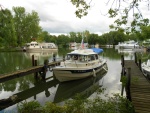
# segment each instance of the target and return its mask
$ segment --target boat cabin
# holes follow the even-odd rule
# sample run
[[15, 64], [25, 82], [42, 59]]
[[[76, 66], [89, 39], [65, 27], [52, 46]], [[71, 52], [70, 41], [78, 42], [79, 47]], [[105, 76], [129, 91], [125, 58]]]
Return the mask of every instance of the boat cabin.
[[26, 47], [31, 48], [40, 48], [39, 44], [37, 42], [33, 41], [31, 43], [27, 43], [26, 46]]
[[99, 58], [97, 54], [86, 55], [74, 54], [68, 54], [67, 56], [67, 60], [75, 61], [74, 60], [76, 61], [85, 62], [89, 61], [98, 60], [98, 58]]

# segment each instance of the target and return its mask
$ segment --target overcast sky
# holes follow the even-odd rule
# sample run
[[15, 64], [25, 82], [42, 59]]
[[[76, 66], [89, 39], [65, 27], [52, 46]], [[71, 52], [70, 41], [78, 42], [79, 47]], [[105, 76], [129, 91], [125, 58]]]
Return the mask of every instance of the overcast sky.
[[106, 1], [108, 0], [93, 0], [91, 4], [91, 7], [87, 16], [80, 19], [76, 17], [75, 12], [76, 9], [75, 8], [70, 1], [71, 0], [0, 0], [0, 4], [2, 7], [3, 8], [7, 8], [11, 10], [13, 6], [20, 6], [25, 8], [27, 10], [25, 11], [29, 13], [33, 10], [37, 12], [39, 17], [40, 17], [40, 25], [43, 29], [51, 34], [67, 34], [70, 32], [81, 32], [87, 30], [91, 32], [89, 33], [93, 33], [102, 34], [110, 31], [109, 26], [111, 24], [113, 24], [114, 19], [109, 19], [108, 16], [103, 16], [107, 13], [109, 6], [106, 6]]

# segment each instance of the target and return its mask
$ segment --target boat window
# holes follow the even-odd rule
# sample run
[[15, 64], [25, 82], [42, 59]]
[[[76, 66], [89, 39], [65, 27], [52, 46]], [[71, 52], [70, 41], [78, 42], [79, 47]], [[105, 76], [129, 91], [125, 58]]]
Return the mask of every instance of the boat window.
[[88, 56], [87, 59], [89, 62], [91, 60], [91, 56]]
[[95, 58], [98, 59], [98, 55], [95, 55]]
[[91, 55], [91, 60], [95, 60], [95, 59], [94, 55]]
[[71, 60], [72, 56], [71, 55], [67, 55], [67, 60]]
[[78, 60], [78, 55], [74, 55], [74, 60]]
[[79, 61], [83, 62], [87, 61], [87, 56], [81, 55], [79, 57]]

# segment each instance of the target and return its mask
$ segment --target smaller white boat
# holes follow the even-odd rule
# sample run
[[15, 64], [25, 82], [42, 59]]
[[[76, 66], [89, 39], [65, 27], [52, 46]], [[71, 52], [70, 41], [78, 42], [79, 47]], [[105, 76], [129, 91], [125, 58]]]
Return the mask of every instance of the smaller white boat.
[[150, 79], [150, 59], [146, 60], [148, 61], [142, 63], [141, 66], [143, 74], [149, 79]]
[[130, 41], [121, 42], [123, 43], [119, 42], [120, 43], [116, 46], [119, 48], [126, 49], [130, 49], [139, 48], [140, 47], [137, 41], [136, 43], [134, 40], [128, 40]]
[[23, 48], [23, 51], [32, 52], [42, 52], [47, 51], [58, 50], [57, 46], [53, 43], [39, 43], [35, 41], [33, 41], [31, 42], [26, 44], [25, 48]]
[[[80, 48], [81, 47], [81, 43], [71, 42], [69, 45], [69, 49], [74, 50], [76, 50]], [[88, 43], [84, 43], [84, 48], [88, 48]]]
[[95, 48], [93, 49], [81, 49], [75, 50], [67, 54], [67, 60], [61, 62], [60, 65], [53, 68], [53, 73], [56, 79], [57, 79], [61, 82], [75, 80], [85, 78], [91, 76], [96, 76], [96, 73], [104, 69], [107, 71], [106, 67], [105, 69], [106, 64], [106, 60], [103, 59], [97, 54], [100, 53], [104, 50], [96, 48]]

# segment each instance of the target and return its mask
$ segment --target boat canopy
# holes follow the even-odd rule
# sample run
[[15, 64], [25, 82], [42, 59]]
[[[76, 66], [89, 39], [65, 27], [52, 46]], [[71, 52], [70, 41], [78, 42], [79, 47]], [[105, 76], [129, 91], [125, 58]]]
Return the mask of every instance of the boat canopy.
[[67, 54], [70, 55], [87, 55], [98, 54], [91, 49], [77, 49], [79, 50], [75, 50]]
[[98, 54], [102, 53], [103, 51], [103, 49], [99, 48], [91, 48], [92, 50]]

